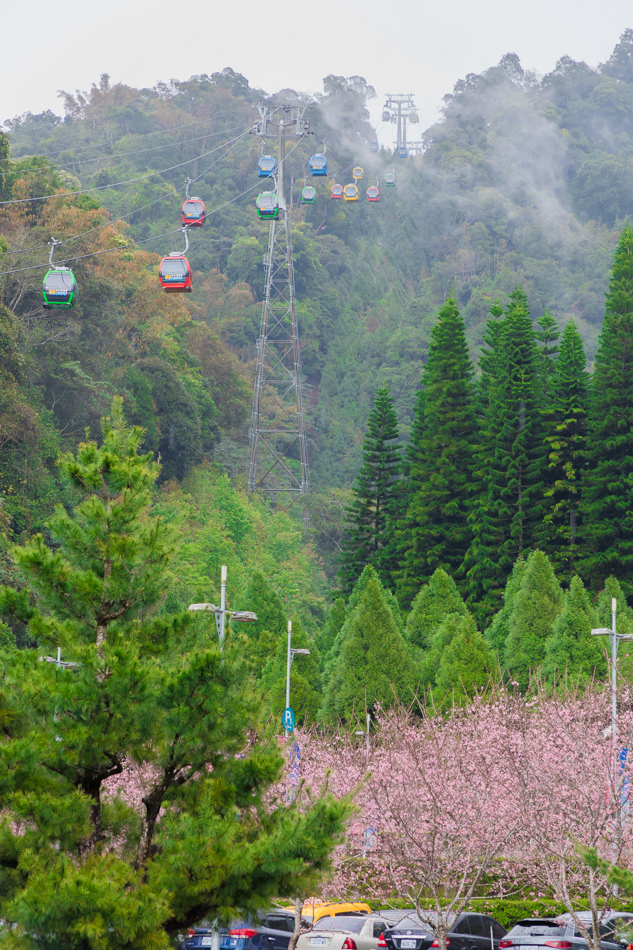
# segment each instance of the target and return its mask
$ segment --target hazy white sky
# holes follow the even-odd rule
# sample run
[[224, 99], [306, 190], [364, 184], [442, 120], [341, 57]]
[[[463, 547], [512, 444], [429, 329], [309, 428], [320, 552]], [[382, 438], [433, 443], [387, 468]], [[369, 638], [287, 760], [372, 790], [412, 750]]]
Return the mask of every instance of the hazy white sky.
[[328, 74], [363, 75], [379, 94], [372, 111], [378, 115], [386, 92], [413, 93], [420, 109], [421, 129], [435, 121], [443, 94], [450, 92], [457, 79], [495, 64], [505, 52], [517, 52], [524, 67], [543, 73], [550, 70], [564, 54], [596, 66], [607, 58], [624, 29], [633, 26], [633, 9], [630, 0], [479, 0], [320, 0], [313, 4], [306, 0], [155, 0], [151, 3], [128, 0], [4, 0], [0, 41], [0, 121], [28, 110], [62, 112], [57, 90], [87, 89], [105, 71], [116, 81], [136, 86], [153, 86], [158, 80], [181, 79], [229, 66], [244, 74], [252, 85], [272, 92], [285, 86], [308, 92], [322, 91], [321, 79]]

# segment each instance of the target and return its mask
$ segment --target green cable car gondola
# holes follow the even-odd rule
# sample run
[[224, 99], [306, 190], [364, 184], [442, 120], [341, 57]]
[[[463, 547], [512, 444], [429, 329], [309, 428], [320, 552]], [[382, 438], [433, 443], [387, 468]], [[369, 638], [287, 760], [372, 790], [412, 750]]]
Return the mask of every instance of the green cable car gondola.
[[387, 172], [385, 175], [385, 184], [388, 186], [395, 186], [395, 174], [392, 172]]
[[264, 219], [278, 219], [279, 213], [279, 205], [277, 197], [274, 192], [263, 192], [256, 198], [256, 208], [258, 217]]
[[72, 308], [74, 305], [74, 300], [77, 289], [77, 284], [72, 269], [60, 266], [53, 266], [46, 274], [43, 280], [43, 309]]
[[301, 204], [311, 204], [315, 202], [317, 194], [316, 189], [312, 186], [306, 186], [302, 189], [301, 198]]

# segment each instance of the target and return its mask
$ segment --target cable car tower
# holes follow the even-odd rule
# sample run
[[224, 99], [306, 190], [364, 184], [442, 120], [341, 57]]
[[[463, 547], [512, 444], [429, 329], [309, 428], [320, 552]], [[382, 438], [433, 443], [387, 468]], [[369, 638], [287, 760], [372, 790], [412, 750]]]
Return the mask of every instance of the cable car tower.
[[[309, 124], [303, 121], [303, 110], [285, 107], [272, 115], [266, 106], [259, 108], [261, 120], [252, 131], [264, 139], [276, 134], [278, 139], [277, 171], [275, 178], [275, 189], [279, 207], [279, 217], [270, 223], [268, 250], [264, 263], [266, 278], [259, 337], [256, 346], [257, 364], [250, 425], [247, 492], [261, 491], [278, 501], [284, 495], [289, 496], [289, 506], [308, 493], [308, 459], [302, 396], [300, 347], [295, 295], [294, 273], [289, 214], [286, 198], [285, 177], [285, 148], [286, 130], [293, 127], [298, 138], [310, 133]], [[304, 507], [304, 518], [307, 527], [307, 511]]]
[[388, 94], [383, 109], [382, 118], [383, 122], [393, 122], [397, 124], [396, 149], [399, 156], [406, 157], [408, 153], [407, 140], [407, 120], [413, 124], [419, 123], [419, 116], [412, 95], [406, 94]]

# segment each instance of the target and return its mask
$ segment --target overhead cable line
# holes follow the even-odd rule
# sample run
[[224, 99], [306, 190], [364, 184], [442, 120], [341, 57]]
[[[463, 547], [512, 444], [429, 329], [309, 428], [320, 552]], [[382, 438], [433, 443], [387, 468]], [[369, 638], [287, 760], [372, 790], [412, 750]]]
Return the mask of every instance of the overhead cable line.
[[57, 198], [71, 197], [108, 189], [148, 179], [185, 166], [212, 154], [227, 145], [245, 136], [251, 127], [227, 143], [205, 152], [198, 156], [162, 170], [148, 173], [134, 178], [85, 189], [78, 190], [71, 192], [58, 192], [54, 194], [21, 199], [15, 199], [0, 202], [0, 207], [17, 204], [21, 204]]
[[[123, 215], [118, 216], [114, 219], [110, 220], [104, 224], [100, 225], [58, 242], [59, 246], [64, 245], [86, 235], [117, 224], [117, 223], [135, 215], [164, 200], [174, 197], [172, 190], [149, 203]], [[48, 242], [46, 244], [19, 249], [6, 250], [0, 257], [11, 255], [23, 254], [27, 252], [49, 247]], [[206, 174], [221, 161], [225, 158], [235, 143], [235, 139], [232, 144], [224, 143], [228, 150], [206, 169], [195, 179], [191, 179], [192, 183], [197, 181]]]

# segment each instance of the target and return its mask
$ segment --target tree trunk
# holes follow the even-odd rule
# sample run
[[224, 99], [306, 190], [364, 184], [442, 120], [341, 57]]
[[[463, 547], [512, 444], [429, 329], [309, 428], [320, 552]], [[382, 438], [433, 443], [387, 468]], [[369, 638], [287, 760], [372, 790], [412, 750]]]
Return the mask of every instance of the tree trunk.
[[289, 941], [288, 950], [295, 950], [301, 931], [301, 915], [303, 903], [303, 899], [299, 897], [295, 897], [294, 929], [291, 937]]

